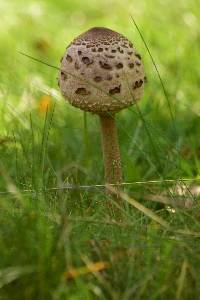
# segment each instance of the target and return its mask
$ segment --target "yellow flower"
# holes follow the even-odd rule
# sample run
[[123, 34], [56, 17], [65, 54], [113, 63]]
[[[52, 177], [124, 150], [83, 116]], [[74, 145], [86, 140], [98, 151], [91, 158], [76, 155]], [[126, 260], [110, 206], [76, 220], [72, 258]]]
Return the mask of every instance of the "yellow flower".
[[45, 95], [41, 97], [39, 101], [38, 108], [39, 113], [44, 113], [51, 108], [52, 104], [52, 101], [51, 96], [47, 95]]

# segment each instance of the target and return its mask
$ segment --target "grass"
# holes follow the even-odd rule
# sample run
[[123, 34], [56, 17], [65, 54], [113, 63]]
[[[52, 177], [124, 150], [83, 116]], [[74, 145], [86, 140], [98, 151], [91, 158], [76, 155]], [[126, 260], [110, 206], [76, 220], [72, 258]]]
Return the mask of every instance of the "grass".
[[[200, 112], [199, 101], [200, 35], [198, 22], [199, 16], [199, 6], [197, 1], [133, 1], [127, 0], [103, 1], [58, 1], [8, 0], [1, 3], [0, 66], [0, 251], [0, 299], [40, 299], [121, 299], [198, 299], [200, 292], [200, 266], [199, 243], [200, 229], [198, 196], [196, 192], [200, 173], [200, 142], [199, 138]], [[144, 182], [125, 186], [125, 198], [129, 200], [122, 210], [122, 221], [118, 222], [117, 217], [108, 210], [106, 203], [113, 200], [107, 198], [102, 187], [83, 188], [70, 190], [61, 188], [67, 185], [94, 185], [103, 183], [103, 168], [98, 119], [90, 114], [85, 114], [64, 102], [57, 87], [57, 71], [20, 55], [19, 50], [58, 67], [66, 45], [79, 33], [93, 26], [106, 26], [123, 33], [133, 42], [142, 55], [148, 79], [145, 95], [139, 105], [123, 111], [117, 116], [117, 121], [125, 182]], [[134, 17], [149, 47], [165, 85], [174, 117], [173, 121], [156, 71], [138, 32], [130, 18], [130, 14]], [[171, 201], [173, 205], [163, 205], [149, 199]], [[177, 201], [189, 203], [187, 207], [176, 205]], [[192, 178], [197, 181], [182, 182], [181, 178]], [[151, 180], [159, 181], [150, 184]]]

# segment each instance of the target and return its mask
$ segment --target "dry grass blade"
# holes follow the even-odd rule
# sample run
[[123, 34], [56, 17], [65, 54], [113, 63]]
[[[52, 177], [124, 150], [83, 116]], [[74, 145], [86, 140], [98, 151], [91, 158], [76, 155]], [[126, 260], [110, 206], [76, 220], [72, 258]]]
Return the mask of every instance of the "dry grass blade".
[[90, 262], [85, 265], [85, 266], [77, 268], [72, 268], [68, 270], [68, 271], [64, 273], [64, 276], [65, 280], [75, 279], [76, 278], [82, 275], [88, 274], [91, 273], [95, 273], [109, 268], [110, 267], [110, 263], [104, 261], [100, 261], [98, 262]]
[[17, 267], [10, 267], [3, 269], [0, 270], [0, 289], [4, 287], [5, 285], [9, 284], [14, 281], [21, 277], [31, 273], [35, 271], [33, 267], [29, 266], [23, 266], [25, 267], [19, 266], [15, 266]]
[[6, 183], [7, 192], [12, 194], [19, 202], [21, 205], [25, 205], [24, 204], [22, 200], [22, 196], [21, 193], [13, 182], [9, 175], [7, 173], [5, 169], [1, 163], [0, 165], [0, 174], [3, 179], [4, 179], [5, 185]]
[[120, 196], [121, 199], [127, 202], [146, 215], [153, 220], [161, 225], [167, 229], [170, 229], [170, 225], [165, 220], [160, 217], [155, 213], [151, 210], [140, 203], [134, 199], [129, 197], [127, 194], [121, 191], [117, 190], [111, 186], [110, 185], [106, 185], [106, 188], [112, 193]]
[[[85, 189], [85, 190], [101, 188], [105, 188], [106, 186], [105, 184], [101, 184], [83, 185], [76, 185], [66, 184], [68, 185], [57, 187], [51, 187], [44, 189], [40, 189], [36, 190], [32, 189], [19, 189], [20, 193], [42, 193], [59, 191], [76, 190]], [[124, 186], [145, 185], [151, 185], [168, 184], [172, 184], [176, 182], [178, 180], [171, 179], [167, 179], [165, 180], [157, 180], [143, 181], [125, 182], [114, 184], [110, 184], [110, 186], [119, 186], [123, 187]], [[183, 182], [196, 182], [200, 181], [200, 178], [182, 178], [184, 179], [179, 179]], [[194, 196], [198, 196], [200, 195], [199, 188], [198, 186], [197, 189], [193, 191], [194, 190], [190, 190], [190, 191]], [[0, 195], [12, 194], [13, 192], [12, 190], [9, 190], [5, 191], [0, 191]], [[163, 202], [163, 199], [159, 199], [155, 202], [159, 202], [163, 203], [167, 201], [166, 198]], [[149, 200], [154, 201], [153, 199], [149, 199], [152, 197], [148, 197], [150, 198], [146, 200]], [[168, 202], [165, 204], [169, 204]]]
[[184, 286], [185, 281], [187, 272], [188, 264], [188, 263], [185, 259], [182, 264], [180, 275], [177, 281], [177, 285], [176, 298], [178, 300], [183, 298], [181, 297]]
[[149, 200], [155, 202], [162, 203], [166, 205], [169, 205], [175, 207], [182, 207], [187, 209], [191, 209], [194, 205], [194, 201], [191, 199], [184, 199], [183, 197], [179, 199], [177, 199], [178, 197], [178, 195], [176, 199], [170, 199], [169, 196], [168, 196], [164, 194], [155, 195], [157, 194], [153, 195], [145, 195], [145, 200]]
[[190, 230], [184, 229], [180, 229], [176, 230], [170, 229], [176, 233], [183, 235], [196, 237], [199, 238], [200, 237], [200, 233], [199, 232], [195, 232]]

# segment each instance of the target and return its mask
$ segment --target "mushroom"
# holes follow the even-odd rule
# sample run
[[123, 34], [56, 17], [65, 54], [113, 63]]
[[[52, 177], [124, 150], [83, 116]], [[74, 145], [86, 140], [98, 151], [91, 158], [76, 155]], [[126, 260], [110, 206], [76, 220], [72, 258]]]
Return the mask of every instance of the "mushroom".
[[132, 43], [125, 37], [119, 33], [103, 27], [96, 27], [87, 31], [75, 38], [67, 48], [65, 54], [61, 60], [61, 66], [59, 74], [59, 84], [63, 97], [68, 100], [70, 104], [83, 110], [99, 115], [101, 125], [102, 143], [105, 172], [105, 180], [107, 184], [120, 184], [122, 181], [122, 175], [120, 155], [116, 125], [115, 120], [115, 114], [121, 110], [132, 105], [142, 97], [144, 88], [145, 76], [143, 66], [141, 62], [141, 57], [137, 52]]

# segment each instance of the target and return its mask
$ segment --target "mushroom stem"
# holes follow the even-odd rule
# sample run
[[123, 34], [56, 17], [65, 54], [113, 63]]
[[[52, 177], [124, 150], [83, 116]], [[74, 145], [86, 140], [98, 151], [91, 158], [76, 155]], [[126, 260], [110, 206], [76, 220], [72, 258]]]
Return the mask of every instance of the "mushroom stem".
[[[121, 163], [119, 146], [118, 141], [117, 127], [116, 126], [114, 115], [112, 116], [107, 115], [105, 116], [100, 115], [101, 130], [102, 136], [102, 145], [104, 161], [105, 175], [105, 177], [106, 183], [111, 184], [109, 183], [120, 184], [122, 181], [122, 176]], [[109, 194], [111, 193], [107, 191]]]

